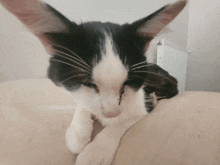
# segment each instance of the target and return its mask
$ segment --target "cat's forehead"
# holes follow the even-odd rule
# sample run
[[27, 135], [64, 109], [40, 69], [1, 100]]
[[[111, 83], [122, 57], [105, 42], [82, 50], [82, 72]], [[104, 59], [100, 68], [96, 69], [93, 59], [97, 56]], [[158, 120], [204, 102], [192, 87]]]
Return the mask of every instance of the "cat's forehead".
[[105, 39], [102, 47], [100, 47], [101, 55], [101, 60], [94, 66], [93, 71], [93, 81], [99, 86], [107, 87], [112, 88], [121, 88], [123, 84], [126, 80], [128, 75], [128, 70], [120, 58], [116, 48], [115, 49], [114, 44], [110, 35], [104, 32]]
[[86, 28], [89, 29], [101, 32], [102, 33], [104, 32], [102, 31], [109, 33], [113, 33], [113, 31], [114, 31], [121, 28], [121, 25], [109, 22], [97, 22], [93, 21], [95, 22], [90, 22], [82, 23], [81, 25]]

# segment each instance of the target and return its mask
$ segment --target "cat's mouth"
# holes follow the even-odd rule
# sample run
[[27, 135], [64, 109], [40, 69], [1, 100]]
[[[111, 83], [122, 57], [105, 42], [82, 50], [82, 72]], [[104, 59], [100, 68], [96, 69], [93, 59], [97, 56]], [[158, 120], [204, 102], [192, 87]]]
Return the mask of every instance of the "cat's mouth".
[[121, 112], [119, 111], [117, 112], [111, 112], [103, 113], [104, 117], [107, 118], [113, 118], [119, 116]]

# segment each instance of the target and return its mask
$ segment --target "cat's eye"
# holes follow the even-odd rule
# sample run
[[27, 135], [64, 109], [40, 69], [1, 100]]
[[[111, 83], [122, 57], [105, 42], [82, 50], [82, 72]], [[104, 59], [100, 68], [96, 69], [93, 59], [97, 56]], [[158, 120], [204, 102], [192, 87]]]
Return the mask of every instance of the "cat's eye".
[[124, 93], [124, 87], [123, 87], [120, 92], [121, 97]]
[[84, 83], [83, 85], [87, 86], [87, 87], [95, 89], [96, 93], [99, 93], [99, 90], [97, 85], [93, 83]]
[[124, 93], [124, 86], [123, 86], [120, 91], [119, 104], [120, 105], [122, 98], [122, 97]]

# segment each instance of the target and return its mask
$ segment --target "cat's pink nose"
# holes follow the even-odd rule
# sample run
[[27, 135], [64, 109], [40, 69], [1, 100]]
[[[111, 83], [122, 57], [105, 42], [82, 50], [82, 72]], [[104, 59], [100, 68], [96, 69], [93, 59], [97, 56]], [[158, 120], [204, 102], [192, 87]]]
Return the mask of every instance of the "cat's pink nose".
[[121, 112], [119, 111], [117, 112], [111, 112], [103, 113], [106, 118], [110, 118], [117, 117], [119, 115], [120, 115]]

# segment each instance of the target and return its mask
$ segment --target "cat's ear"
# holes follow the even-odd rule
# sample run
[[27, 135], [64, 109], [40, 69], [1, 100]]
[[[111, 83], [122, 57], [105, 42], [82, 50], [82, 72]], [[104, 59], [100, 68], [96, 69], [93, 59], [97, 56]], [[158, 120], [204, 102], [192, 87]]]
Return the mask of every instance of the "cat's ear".
[[150, 84], [151, 85], [146, 85], [144, 89], [147, 94], [155, 93], [155, 94], [157, 97], [157, 99], [170, 98], [178, 94], [178, 81], [166, 71], [157, 65], [155, 64], [150, 64], [152, 65], [148, 66], [146, 74], [146, 84]]
[[186, 5], [187, 1], [188, 0], [180, 0], [174, 3], [170, 4], [169, 4], [163, 7], [147, 17], [137, 21], [131, 24], [132, 29], [135, 29], [136, 33], [140, 36], [146, 38], [147, 38], [150, 40], [154, 38], [160, 31], [164, 29], [166, 25], [170, 23], [182, 10]]
[[71, 22], [61, 14], [53, 8], [47, 4], [37, 0], [0, 0], [0, 2], [6, 9], [17, 17], [33, 34], [39, 38], [48, 51], [50, 51], [50, 45], [48, 39], [43, 35], [46, 33], [54, 32], [55, 34], [56, 32], [63, 33], [68, 33], [70, 29], [71, 26], [77, 26], [77, 25]]

